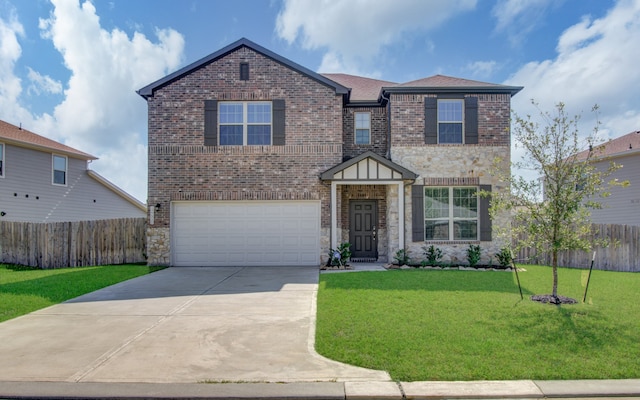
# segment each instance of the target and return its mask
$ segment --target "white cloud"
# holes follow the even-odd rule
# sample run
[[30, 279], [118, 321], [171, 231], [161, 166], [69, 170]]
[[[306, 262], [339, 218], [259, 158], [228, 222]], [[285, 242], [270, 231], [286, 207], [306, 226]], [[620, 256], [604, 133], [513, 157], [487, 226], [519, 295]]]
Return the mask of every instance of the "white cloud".
[[497, 66], [497, 62], [492, 60], [493, 61], [478, 61], [468, 64], [465, 69], [471, 72], [473, 78], [478, 79], [484, 79], [491, 76], [495, 71]]
[[[519, 85], [526, 87], [512, 100], [512, 107], [522, 118], [530, 114], [535, 121], [539, 112], [530, 103], [531, 98], [535, 100], [543, 111], [552, 111], [557, 103], [564, 102], [569, 116], [581, 115], [579, 127], [582, 137], [592, 133], [598, 118], [601, 123], [599, 135], [603, 140], [618, 137], [640, 128], [640, 95], [636, 89], [640, 86], [640, 53], [637, 48], [640, 35], [640, 0], [621, 0], [602, 17], [594, 20], [586, 18], [565, 30], [559, 38], [554, 59], [529, 62], [512, 75], [504, 84]], [[513, 160], [522, 158], [522, 149], [515, 149], [512, 153]], [[597, 116], [590, 111], [596, 103], [600, 108]]]
[[638, 39], [640, 35], [640, 0], [621, 0], [601, 18], [593, 20], [587, 18], [565, 30], [558, 40], [557, 55], [554, 59], [530, 62], [522, 67], [507, 80], [507, 84], [526, 86], [524, 90], [513, 99], [513, 108], [522, 115], [532, 112], [529, 103], [529, 99], [535, 99], [545, 109], [550, 109], [558, 102], [564, 102], [571, 114], [583, 114], [583, 131], [588, 132], [594, 125], [596, 117], [589, 112], [594, 104], [600, 105], [599, 115], [602, 122], [603, 133], [617, 137], [640, 128], [640, 95], [636, 89], [640, 86], [640, 53], [638, 49]]
[[19, 123], [30, 114], [19, 106], [19, 98], [22, 92], [22, 87], [21, 80], [14, 72], [16, 63], [19, 59], [22, 53], [22, 49], [19, 43], [19, 38], [24, 37], [24, 29], [18, 20], [14, 10], [10, 9], [7, 16], [3, 19], [0, 15], [0, 118], [7, 120], [8, 122]]
[[62, 93], [62, 84], [58, 81], [57, 81], [46, 75], [42, 75], [31, 68], [27, 66], [28, 72], [28, 77], [32, 84], [29, 87], [28, 92], [38, 95], [45, 93], [57, 94]]
[[101, 27], [99, 17], [93, 4], [89, 1], [79, 2], [75, 0], [52, 0], [54, 8], [49, 18], [40, 20], [41, 37], [50, 40], [63, 57], [65, 66], [71, 71], [71, 77], [65, 85], [64, 100], [56, 106], [48, 128], [40, 132], [100, 158], [92, 164], [92, 168], [138, 198], [145, 201], [147, 180], [146, 159], [146, 102], [136, 94], [136, 90], [176, 69], [182, 61], [184, 42], [182, 35], [171, 29], [160, 29], [156, 30], [157, 42], [152, 42], [141, 33], [135, 32], [132, 37], [117, 28], [109, 32]]
[[500, 32], [507, 32], [510, 42], [514, 45], [518, 45], [524, 38], [529, 33], [534, 30], [544, 16], [546, 10], [551, 4], [558, 5], [558, 1], [552, 0], [501, 0], [496, 4], [492, 10], [492, 14], [497, 20], [495, 31]]
[[326, 49], [327, 53], [324, 58], [320, 70], [340, 68], [342, 72], [347, 71], [361, 71], [384, 47], [398, 42], [404, 34], [414, 31], [425, 31], [435, 28], [456, 14], [474, 9], [476, 4], [476, 0], [441, 1], [437, 0], [404, 0], [372, 2], [367, 0], [336, 1], [332, 0], [285, 0], [283, 8], [277, 17], [276, 26], [277, 34], [290, 44], [298, 42], [306, 49]]

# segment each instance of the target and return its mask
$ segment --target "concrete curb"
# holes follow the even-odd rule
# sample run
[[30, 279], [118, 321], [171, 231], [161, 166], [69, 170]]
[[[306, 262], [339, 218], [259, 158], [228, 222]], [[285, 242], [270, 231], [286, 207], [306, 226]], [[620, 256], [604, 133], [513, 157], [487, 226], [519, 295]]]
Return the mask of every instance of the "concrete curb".
[[422, 399], [487, 399], [600, 398], [609, 397], [640, 398], [640, 379], [620, 380], [533, 381], [529, 380], [509, 381], [433, 382], [324, 382], [256, 383], [177, 384], [158, 383], [38, 382], [0, 382], [0, 399], [90, 399], [121, 400], [156, 399], [160, 400], [175, 399], [215, 400], [222, 399], [255, 399], [322, 400], [345, 399], [350, 400], [373, 399], [385, 400]]

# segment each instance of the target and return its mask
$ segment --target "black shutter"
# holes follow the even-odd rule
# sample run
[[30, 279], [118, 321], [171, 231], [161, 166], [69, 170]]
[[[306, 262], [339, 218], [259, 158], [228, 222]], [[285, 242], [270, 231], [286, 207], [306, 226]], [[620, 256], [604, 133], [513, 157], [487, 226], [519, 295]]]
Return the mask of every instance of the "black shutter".
[[[480, 241], [492, 241], [492, 222], [489, 211], [490, 205], [490, 197], [480, 196], [480, 211], [479, 215], [480, 219]], [[491, 185], [480, 185], [480, 191], [491, 192]]]
[[465, 144], [478, 144], [478, 97], [465, 97]]
[[285, 99], [275, 99], [272, 101], [273, 113], [273, 120], [272, 125], [273, 129], [272, 142], [273, 145], [285, 145], [286, 140], [285, 135], [286, 128], [285, 123]]
[[204, 123], [204, 146], [214, 146], [218, 145], [217, 124], [217, 108], [218, 100], [205, 100], [204, 109], [205, 110], [204, 115], [205, 118]]
[[424, 129], [425, 137], [425, 144], [438, 144], [437, 135], [437, 98], [431, 97], [426, 97], [424, 100], [424, 109], [425, 125]]
[[425, 228], [424, 213], [424, 186], [420, 185], [412, 185], [412, 242], [423, 242], [425, 239], [424, 226]]

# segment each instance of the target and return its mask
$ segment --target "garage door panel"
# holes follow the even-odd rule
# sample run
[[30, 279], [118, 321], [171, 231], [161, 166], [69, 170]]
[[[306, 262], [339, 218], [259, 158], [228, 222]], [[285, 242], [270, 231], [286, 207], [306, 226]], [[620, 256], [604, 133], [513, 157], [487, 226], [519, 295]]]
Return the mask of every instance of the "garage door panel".
[[173, 266], [226, 266], [319, 265], [320, 203], [316, 201], [277, 201], [257, 202], [174, 202], [172, 209], [172, 244]]

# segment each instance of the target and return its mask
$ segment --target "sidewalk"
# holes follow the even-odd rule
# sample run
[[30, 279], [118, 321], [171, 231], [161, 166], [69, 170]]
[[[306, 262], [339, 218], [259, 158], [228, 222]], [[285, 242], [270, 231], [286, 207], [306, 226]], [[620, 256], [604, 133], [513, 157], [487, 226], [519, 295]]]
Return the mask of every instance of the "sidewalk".
[[306, 382], [284, 383], [217, 383], [183, 384], [131, 383], [81, 383], [59, 382], [0, 382], [0, 397], [4, 399], [178, 399], [286, 399], [290, 400], [303, 399], [386, 399], [390, 400], [413, 399], [531, 399], [550, 398], [569, 399], [600, 398], [633, 398], [640, 399], [640, 379], [629, 380], [532, 381], [528, 380], [514, 381], [438, 382]]

